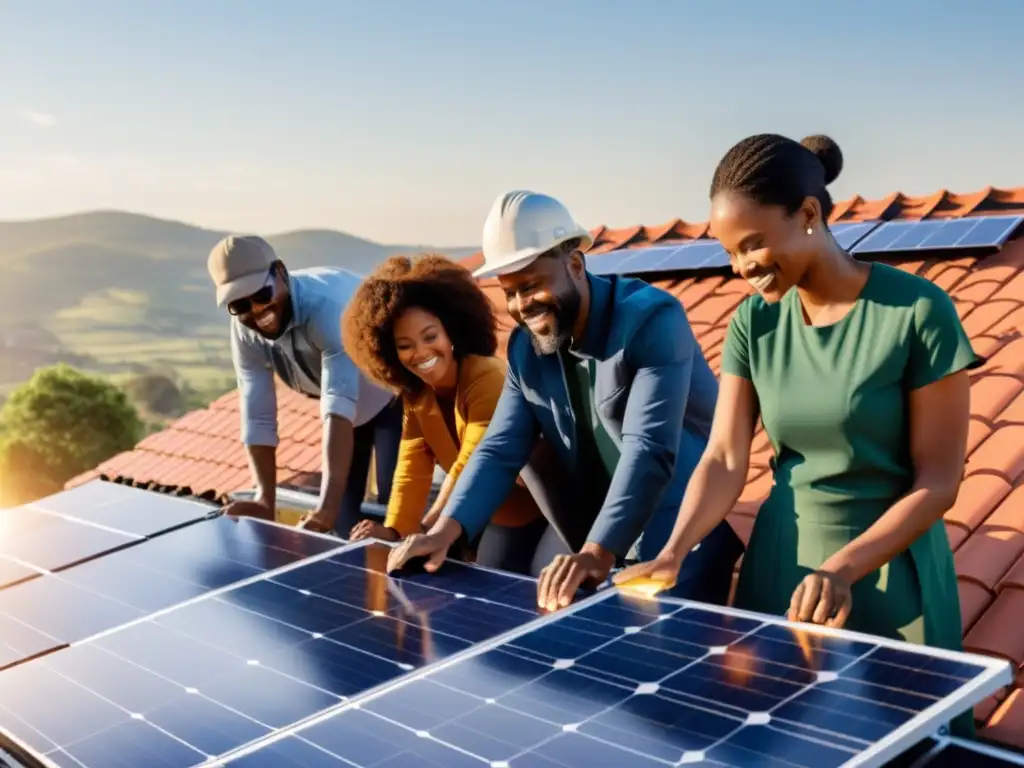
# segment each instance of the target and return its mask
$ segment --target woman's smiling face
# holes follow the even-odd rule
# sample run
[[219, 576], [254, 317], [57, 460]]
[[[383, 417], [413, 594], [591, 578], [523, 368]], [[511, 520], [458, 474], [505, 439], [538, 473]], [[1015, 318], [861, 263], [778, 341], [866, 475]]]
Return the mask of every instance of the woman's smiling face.
[[814, 204], [809, 202], [790, 217], [782, 207], [759, 204], [746, 196], [725, 192], [715, 196], [712, 202], [710, 226], [713, 234], [729, 254], [733, 272], [747, 280], [766, 302], [775, 303], [791, 288], [801, 282], [813, 259], [820, 241], [814, 234], [813, 223], [817, 218]]
[[420, 307], [412, 307], [404, 312], [395, 320], [393, 332], [398, 358], [402, 365], [429, 386], [436, 388], [440, 385], [451, 382], [454, 377], [452, 373], [455, 362], [453, 346], [442, 323], [438, 317]]

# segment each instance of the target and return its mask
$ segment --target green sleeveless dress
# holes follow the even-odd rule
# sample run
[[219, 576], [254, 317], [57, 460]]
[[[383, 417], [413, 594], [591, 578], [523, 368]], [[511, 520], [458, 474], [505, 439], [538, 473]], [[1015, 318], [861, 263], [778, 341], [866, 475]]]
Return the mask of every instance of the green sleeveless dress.
[[[774, 615], [785, 614], [799, 581], [871, 525], [912, 486], [907, 393], [979, 363], [948, 294], [930, 281], [876, 262], [860, 297], [844, 319], [824, 328], [806, 325], [797, 291], [792, 289], [774, 306], [755, 295], [741, 303], [729, 325], [721, 363], [722, 372], [751, 380], [759, 400], [762, 422], [773, 447], [774, 486], [759, 511], [740, 572], [735, 599], [737, 607]], [[961, 618], [953, 556], [941, 519], [897, 558], [852, 586], [852, 611], [846, 626], [851, 630], [953, 650], [962, 650]], [[953, 722], [953, 731], [968, 738], [975, 732], [971, 712]]]

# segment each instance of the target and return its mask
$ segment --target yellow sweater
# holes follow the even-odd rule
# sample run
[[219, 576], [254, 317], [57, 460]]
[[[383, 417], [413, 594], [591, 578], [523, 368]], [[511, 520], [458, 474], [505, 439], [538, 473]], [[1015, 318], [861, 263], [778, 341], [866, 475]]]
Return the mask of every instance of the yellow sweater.
[[[506, 365], [502, 359], [495, 357], [468, 356], [461, 361], [455, 400], [455, 424], [458, 442], [453, 439], [432, 390], [427, 388], [414, 398], [404, 398], [403, 429], [385, 524], [405, 536], [420, 531], [420, 522], [424, 514], [431, 487], [435, 464], [440, 465], [450, 477], [457, 478], [486, 431], [495, 409], [504, 384]], [[520, 480], [491, 520], [499, 525], [520, 526], [536, 519], [541, 514], [532, 497]]]

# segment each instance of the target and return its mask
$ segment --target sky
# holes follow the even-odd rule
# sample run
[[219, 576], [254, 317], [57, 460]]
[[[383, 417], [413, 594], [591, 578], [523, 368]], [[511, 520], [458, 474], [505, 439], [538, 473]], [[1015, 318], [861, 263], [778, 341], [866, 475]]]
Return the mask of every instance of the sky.
[[1021, 0], [860, 0], [856, 3], [733, 0], [101, 0], [0, 0], [0, 221], [36, 218], [99, 209], [123, 209], [225, 230], [271, 233], [308, 228], [337, 229], [388, 244], [476, 245], [492, 201], [509, 189], [531, 189], [559, 197], [582, 225], [618, 227], [707, 218], [707, 191], [715, 165], [733, 143], [752, 133], [829, 134], [843, 149], [846, 168], [830, 190], [835, 198], [958, 191], [1024, 185], [1024, 69], [1016, 65], [1024, 16]]

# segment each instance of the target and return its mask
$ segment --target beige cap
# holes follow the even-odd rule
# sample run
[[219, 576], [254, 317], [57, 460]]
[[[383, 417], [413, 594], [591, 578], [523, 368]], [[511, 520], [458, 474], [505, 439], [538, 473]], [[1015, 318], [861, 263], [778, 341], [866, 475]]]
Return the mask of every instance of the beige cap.
[[216, 299], [219, 307], [238, 299], [247, 297], [258, 291], [266, 283], [270, 267], [278, 259], [271, 245], [262, 237], [231, 235], [218, 242], [211, 251], [208, 258], [208, 271], [216, 287]]

